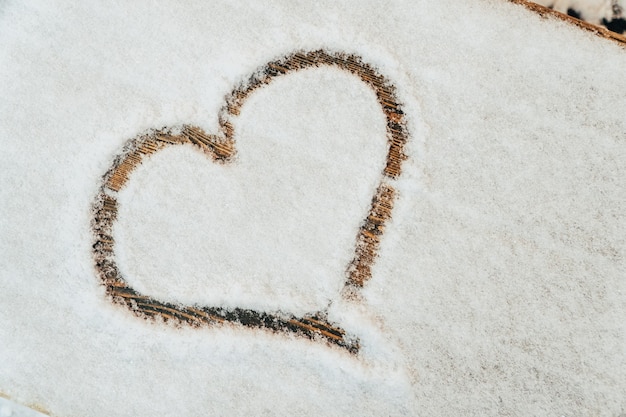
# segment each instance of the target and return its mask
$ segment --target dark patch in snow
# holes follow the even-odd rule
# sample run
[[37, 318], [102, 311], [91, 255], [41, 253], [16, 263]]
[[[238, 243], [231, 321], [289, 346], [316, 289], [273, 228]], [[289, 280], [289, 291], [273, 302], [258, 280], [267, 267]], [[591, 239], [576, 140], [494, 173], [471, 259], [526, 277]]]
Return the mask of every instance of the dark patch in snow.
[[620, 19], [614, 19], [610, 21], [605, 20], [604, 18], [602, 24], [607, 27], [607, 29], [617, 33], [622, 34], [626, 31], [626, 19], [622, 18], [618, 18]]
[[573, 9], [570, 8], [567, 10], [567, 14], [572, 17], [579, 19], [583, 19], [581, 17], [581, 14], [577, 11]]

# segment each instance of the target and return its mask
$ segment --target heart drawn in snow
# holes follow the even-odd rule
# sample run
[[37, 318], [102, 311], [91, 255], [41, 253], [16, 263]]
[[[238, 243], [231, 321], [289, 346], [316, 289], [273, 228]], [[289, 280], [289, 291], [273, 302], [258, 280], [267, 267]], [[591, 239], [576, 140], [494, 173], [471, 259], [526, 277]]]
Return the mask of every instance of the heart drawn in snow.
[[245, 83], [236, 88], [226, 97], [225, 104], [219, 115], [220, 128], [217, 134], [208, 134], [196, 127], [185, 125], [176, 133], [165, 129], [135, 138], [128, 142], [105, 175], [95, 203], [92, 227], [95, 238], [93, 249], [97, 273], [114, 303], [125, 306], [139, 316], [173, 320], [195, 326], [228, 323], [291, 333], [325, 341], [357, 354], [360, 342], [335, 324], [327, 321], [325, 310], [301, 317], [297, 317], [284, 312], [265, 312], [248, 309], [176, 304], [140, 293], [131, 287], [124, 278], [117, 264], [112, 230], [118, 215], [117, 193], [125, 187], [134, 169], [147, 157], [165, 148], [182, 144], [192, 144], [217, 163], [230, 164], [235, 154], [235, 145], [232, 118], [238, 115], [242, 106], [251, 92], [276, 78], [299, 70], [316, 67], [329, 66], [354, 74], [375, 92], [380, 107], [385, 116], [388, 148], [385, 167], [378, 185], [373, 191], [370, 209], [365, 215], [355, 240], [354, 257], [346, 268], [344, 288], [340, 296], [353, 297], [371, 277], [371, 268], [376, 256], [386, 221], [390, 218], [395, 195], [391, 182], [400, 175], [402, 162], [406, 159], [404, 148], [408, 138], [403, 112], [396, 98], [395, 89], [387, 79], [355, 55], [331, 53], [321, 50], [310, 52], [298, 52], [267, 64], [254, 73]]

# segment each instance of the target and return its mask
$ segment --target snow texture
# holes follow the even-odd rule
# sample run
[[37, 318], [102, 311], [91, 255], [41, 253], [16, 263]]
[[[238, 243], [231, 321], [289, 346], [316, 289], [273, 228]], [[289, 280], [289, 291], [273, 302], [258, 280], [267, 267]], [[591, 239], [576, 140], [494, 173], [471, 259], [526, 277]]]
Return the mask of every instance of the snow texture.
[[[192, 146], [170, 148], [156, 155], [133, 174], [132, 182], [119, 194], [120, 211], [113, 235], [119, 246], [121, 270], [131, 286], [143, 293], [185, 304], [220, 305], [272, 311], [282, 309], [300, 315], [324, 309], [340, 292], [345, 280], [344, 273], [354, 254], [355, 236], [367, 211], [385, 165], [386, 149], [385, 119], [373, 91], [355, 76], [336, 69], [320, 68], [301, 72], [277, 80], [248, 99], [236, 122], [237, 162], [226, 166], [212, 163]], [[159, 203], [161, 210], [154, 210], [156, 196], [169, 196]], [[224, 239], [225, 235], [246, 237], [242, 239]]]
[[[626, 95], [626, 51], [618, 45], [553, 19], [544, 19], [523, 8], [502, 0], [391, 1], [249, 2], [240, 1], [82, 2], [36, 1], [0, 3], [0, 392], [15, 401], [59, 417], [254, 415], [317, 416], [619, 416], [626, 411], [626, 186]], [[374, 267], [361, 299], [347, 301], [338, 297], [358, 229], [385, 161], [384, 118], [369, 88], [352, 76], [325, 67], [287, 76], [253, 93], [235, 121], [237, 158], [232, 165], [219, 165], [188, 147], [164, 150], [141, 165], [119, 196], [120, 218], [114, 229], [120, 265], [134, 285], [174, 301], [218, 304], [300, 313], [330, 305], [329, 319], [359, 337], [362, 349], [357, 356], [317, 341], [225, 325], [198, 329], [143, 321], [108, 300], [96, 275], [91, 252], [92, 206], [103, 176], [126, 141], [149, 129], [192, 124], [215, 133], [224, 96], [261, 65], [296, 51], [321, 49], [357, 54], [394, 84], [407, 117], [410, 140], [402, 175], [393, 184], [399, 194]]]

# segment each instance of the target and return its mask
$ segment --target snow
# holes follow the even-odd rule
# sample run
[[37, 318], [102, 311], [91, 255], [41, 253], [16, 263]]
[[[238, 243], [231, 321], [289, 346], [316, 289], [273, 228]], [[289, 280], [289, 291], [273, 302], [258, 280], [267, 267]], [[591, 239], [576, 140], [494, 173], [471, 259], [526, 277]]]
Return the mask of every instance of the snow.
[[[174, 2], [68, 2], [60, 1], [3, 2], [0, 18], [0, 392], [20, 404], [44, 410], [52, 416], [367, 415], [579, 415], [618, 416], [626, 410], [625, 234], [626, 86], [626, 52], [616, 44], [504, 1], [393, 1], [381, 8], [379, 2]], [[357, 233], [385, 161], [384, 117], [368, 87], [353, 76], [324, 67], [286, 76], [253, 93], [236, 119], [237, 160], [221, 166], [185, 145], [161, 151], [141, 165], [119, 195], [120, 217], [114, 231], [121, 268], [135, 287], [173, 301], [245, 307], [299, 314], [329, 307], [328, 318], [360, 339], [359, 355], [309, 339], [226, 325], [197, 329], [143, 321], [108, 300], [95, 272], [91, 251], [92, 206], [104, 174], [128, 140], [149, 129], [192, 124], [215, 133], [224, 96], [263, 64], [296, 51], [323, 49], [357, 54], [395, 84], [411, 136], [402, 175], [393, 184], [399, 194], [369, 281], [357, 300], [338, 296]], [[0, 413], [20, 414], [3, 400]]]
[[[120, 211], [114, 232], [120, 255], [120, 266], [132, 287], [145, 294], [186, 304], [238, 306], [260, 310], [286, 310], [298, 315], [321, 310], [340, 293], [345, 279], [344, 273], [354, 254], [354, 244], [357, 231], [368, 209], [385, 163], [386, 147], [385, 118], [373, 92], [357, 77], [332, 68], [317, 68], [276, 80], [271, 87], [249, 98], [235, 124], [237, 135], [237, 159], [235, 164], [225, 166], [212, 163], [192, 146], [168, 149], [156, 155], [133, 174], [133, 181], [119, 194]], [[169, 196], [159, 201], [162, 210], [154, 211], [155, 196]], [[240, 236], [229, 241], [224, 236]]]

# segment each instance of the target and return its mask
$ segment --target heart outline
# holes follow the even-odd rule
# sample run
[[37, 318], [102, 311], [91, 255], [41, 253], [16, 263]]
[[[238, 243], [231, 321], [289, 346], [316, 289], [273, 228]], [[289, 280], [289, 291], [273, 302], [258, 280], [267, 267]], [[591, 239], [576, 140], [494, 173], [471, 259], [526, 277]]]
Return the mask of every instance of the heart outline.
[[316, 50], [307, 52], [297, 52], [266, 64], [252, 74], [249, 79], [232, 90], [219, 114], [219, 129], [217, 135], [207, 134], [198, 127], [183, 125], [179, 133], [165, 128], [129, 140], [104, 176], [93, 208], [92, 231], [94, 236], [93, 253], [97, 274], [105, 287], [107, 295], [117, 304], [123, 305], [138, 315], [147, 318], [160, 318], [196, 326], [224, 323], [240, 324], [248, 327], [295, 333], [313, 339], [319, 338], [356, 354], [360, 347], [358, 339], [348, 336], [344, 330], [328, 322], [324, 311], [300, 318], [282, 312], [270, 313], [238, 308], [230, 309], [215, 307], [184, 306], [159, 300], [138, 292], [127, 284], [116, 263], [112, 230], [117, 214], [118, 205], [116, 195], [125, 185], [133, 171], [145, 158], [167, 147], [182, 144], [192, 144], [218, 163], [230, 163], [235, 155], [234, 129], [231, 119], [238, 115], [249, 94], [260, 87], [269, 84], [273, 79], [299, 70], [323, 66], [332, 66], [356, 75], [374, 91], [386, 119], [387, 140], [389, 145], [385, 167], [368, 212], [359, 230], [356, 241], [355, 254], [346, 271], [346, 279], [341, 297], [356, 298], [360, 290], [371, 277], [371, 268], [376, 257], [386, 221], [391, 217], [396, 191], [390, 183], [400, 175], [402, 162], [407, 159], [403, 149], [409, 138], [402, 109], [396, 97], [395, 88], [391, 83], [357, 55]]

